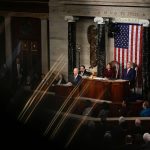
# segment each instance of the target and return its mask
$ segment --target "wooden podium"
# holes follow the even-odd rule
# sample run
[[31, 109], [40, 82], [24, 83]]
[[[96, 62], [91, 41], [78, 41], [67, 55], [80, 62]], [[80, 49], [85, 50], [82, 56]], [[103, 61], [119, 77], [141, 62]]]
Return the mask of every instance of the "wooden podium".
[[129, 82], [126, 80], [105, 80], [102, 78], [98, 78], [94, 79], [83, 79], [83, 83], [81, 85], [81, 89], [84, 88], [85, 85], [88, 85], [88, 87], [86, 91], [82, 96], [85, 97], [98, 99], [102, 100], [106, 100], [114, 102], [122, 102], [127, 95], [128, 97], [129, 91]]

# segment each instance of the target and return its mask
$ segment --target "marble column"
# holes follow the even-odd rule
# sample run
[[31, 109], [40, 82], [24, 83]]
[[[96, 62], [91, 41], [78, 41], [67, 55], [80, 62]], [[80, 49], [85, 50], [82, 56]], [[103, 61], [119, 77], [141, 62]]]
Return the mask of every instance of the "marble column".
[[7, 16], [9, 17], [5, 17], [5, 52], [6, 60], [6, 64], [11, 71], [12, 67], [12, 49], [11, 34], [11, 17]]
[[42, 56], [41, 54], [42, 62], [42, 73], [45, 74], [47, 73], [49, 69], [49, 64], [48, 66], [49, 62], [48, 64], [49, 59], [50, 55], [49, 57], [48, 48], [48, 23], [46, 19], [42, 19], [41, 22], [41, 48]]
[[97, 41], [97, 76], [99, 76], [99, 77], [103, 75], [103, 70], [105, 66], [106, 62], [106, 58], [105, 45], [105, 26], [104, 21], [102, 17], [95, 17], [94, 20], [95, 23], [96, 21], [97, 25], [97, 32], [98, 36]]
[[12, 46], [11, 31], [11, 18], [10, 16], [6, 16], [5, 19], [5, 56], [6, 64], [9, 70], [9, 74], [7, 83], [10, 84], [10, 88], [12, 88], [13, 82], [12, 67], [13, 61], [12, 50]]
[[65, 16], [65, 20], [68, 21], [68, 77], [72, 74], [73, 70], [73, 68], [77, 67], [76, 66], [76, 21], [78, 18], [71, 16]]

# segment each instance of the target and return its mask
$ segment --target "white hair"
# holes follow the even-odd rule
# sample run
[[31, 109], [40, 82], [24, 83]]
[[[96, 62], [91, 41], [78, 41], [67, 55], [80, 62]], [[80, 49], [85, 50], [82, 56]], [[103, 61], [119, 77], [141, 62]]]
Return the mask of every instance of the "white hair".
[[120, 124], [126, 121], [125, 117], [121, 116], [120, 118], [119, 116], [119, 124]]
[[150, 134], [148, 133], [144, 133], [143, 135], [143, 139], [145, 142], [149, 142], [150, 140]]

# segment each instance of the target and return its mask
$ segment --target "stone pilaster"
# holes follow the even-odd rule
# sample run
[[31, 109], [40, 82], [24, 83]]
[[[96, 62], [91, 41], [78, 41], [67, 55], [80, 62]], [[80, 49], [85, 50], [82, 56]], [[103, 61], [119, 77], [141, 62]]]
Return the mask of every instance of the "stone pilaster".
[[42, 73], [45, 74], [47, 73], [49, 69], [48, 66], [49, 56], [50, 58], [48, 51], [48, 33], [47, 35], [48, 31], [48, 23], [46, 19], [42, 19], [41, 22], [41, 48], [42, 56], [41, 54], [42, 62]]
[[76, 66], [76, 22], [77, 18], [72, 16], [65, 16], [65, 19], [68, 23], [68, 76], [72, 74], [73, 70], [73, 68], [77, 67]]
[[95, 17], [94, 20], [95, 23], [96, 21], [97, 25], [97, 31], [98, 35], [97, 42], [97, 76], [102, 76], [103, 74], [103, 70], [105, 66], [106, 62], [106, 58], [105, 45], [105, 26], [104, 21], [102, 17]]

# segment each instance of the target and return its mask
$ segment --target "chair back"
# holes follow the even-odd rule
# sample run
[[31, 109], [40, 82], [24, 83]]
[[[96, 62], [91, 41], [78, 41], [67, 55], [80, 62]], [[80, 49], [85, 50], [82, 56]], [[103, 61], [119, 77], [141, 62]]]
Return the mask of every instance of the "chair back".
[[115, 72], [115, 77], [116, 79], [119, 78], [119, 70], [120, 66], [119, 62], [118, 62], [114, 60], [115, 61], [111, 61], [110, 63], [112, 67]]
[[134, 94], [136, 90], [136, 87], [138, 87], [137, 82], [138, 84], [138, 78], [137, 80], [138, 76], [138, 65], [136, 63], [132, 63], [132, 67], [135, 71], [135, 78], [132, 84], [131, 88], [135, 89], [134, 90]]
[[138, 72], [138, 67], [136, 63], [132, 63], [132, 67], [135, 71], [136, 72], [135, 79], [137, 78]]

